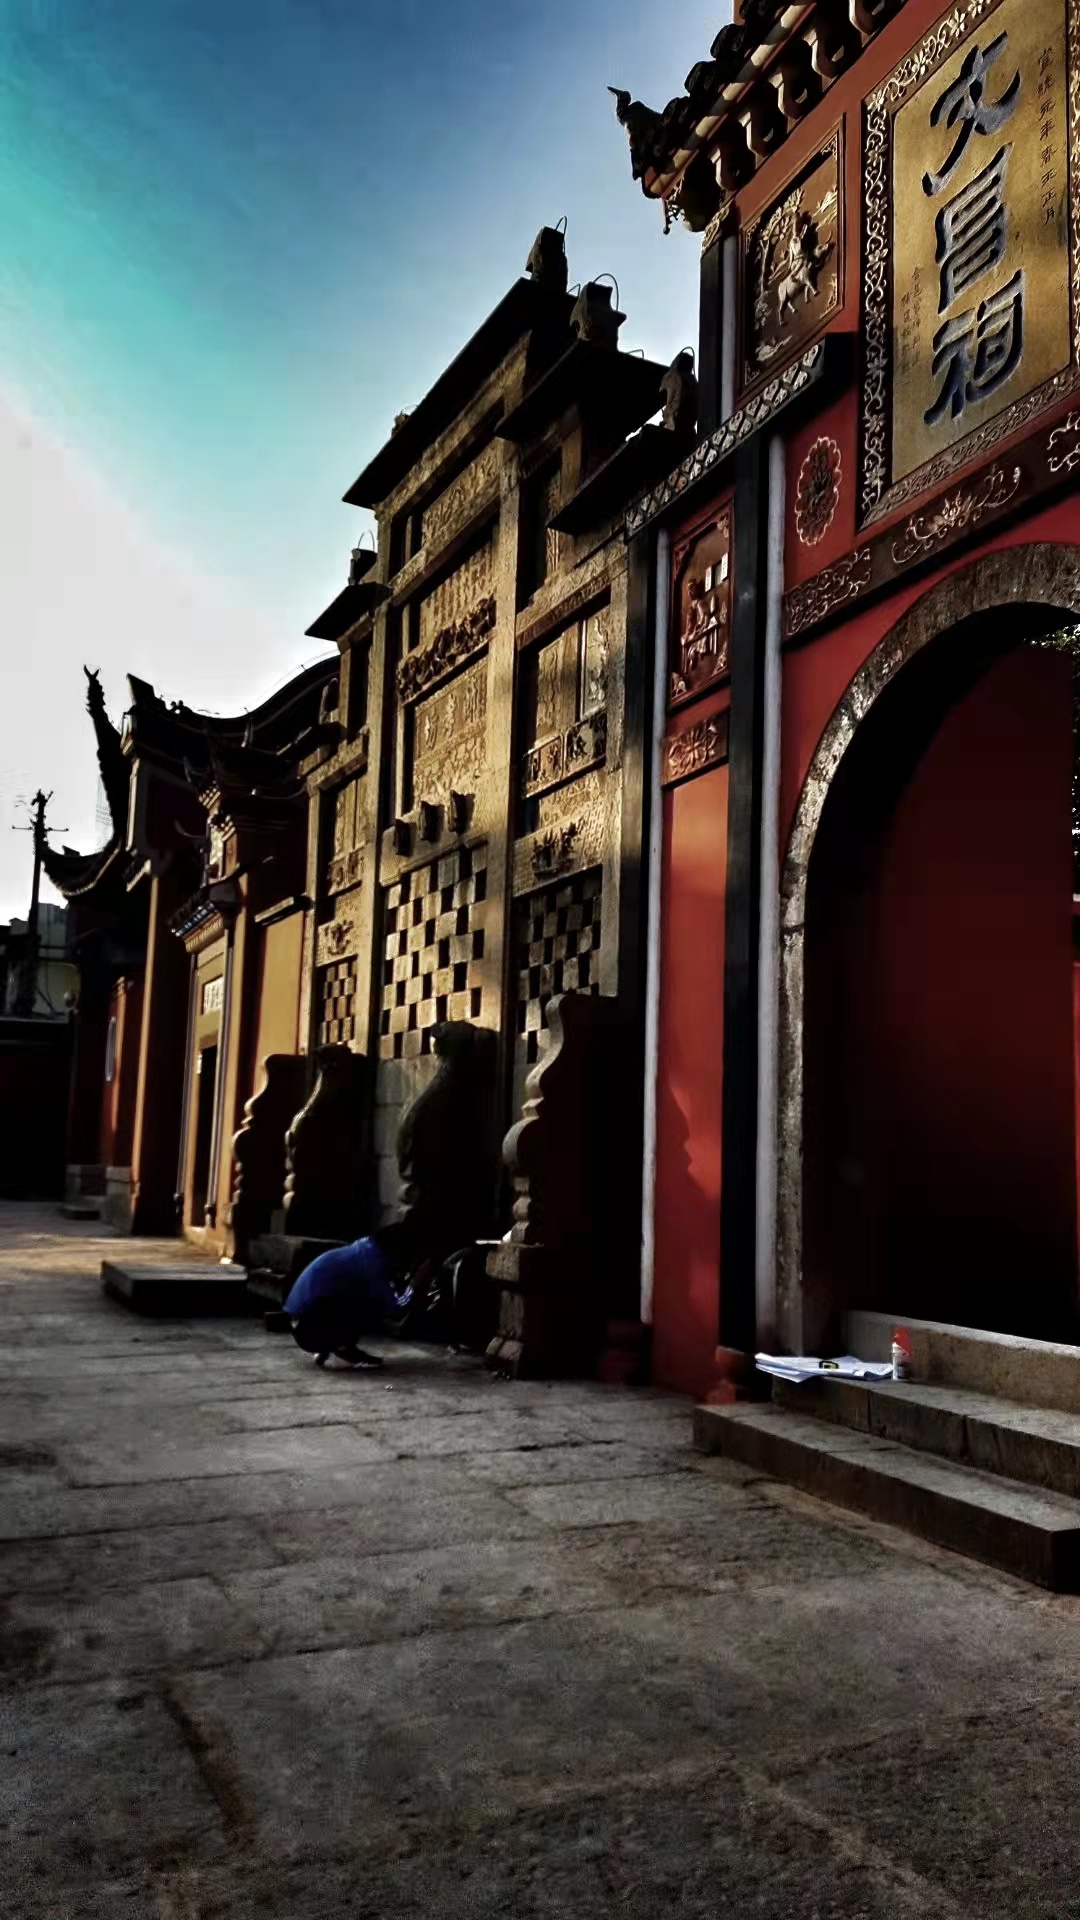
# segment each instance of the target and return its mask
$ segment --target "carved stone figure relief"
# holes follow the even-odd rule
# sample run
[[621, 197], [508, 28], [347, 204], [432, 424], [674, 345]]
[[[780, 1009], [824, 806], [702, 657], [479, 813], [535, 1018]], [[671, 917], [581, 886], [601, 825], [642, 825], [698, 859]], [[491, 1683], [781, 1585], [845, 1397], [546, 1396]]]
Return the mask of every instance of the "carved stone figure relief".
[[356, 885], [362, 877], [363, 861], [363, 845], [368, 833], [365, 807], [366, 779], [361, 776], [344, 784], [334, 795], [333, 848], [328, 864], [327, 879], [328, 891], [332, 894]]
[[749, 224], [742, 235], [742, 319], [741, 390], [749, 388], [807, 342], [836, 308], [841, 294], [841, 197], [840, 129], [797, 178], [759, 218]]
[[724, 508], [711, 522], [675, 547], [673, 558], [673, 627], [675, 639], [669, 683], [669, 702], [682, 702], [727, 675], [730, 663], [730, 635], [732, 528], [730, 508]]
[[568, 628], [541, 647], [522, 670], [523, 733], [528, 745], [521, 761], [521, 794], [526, 800], [604, 760], [607, 742], [606, 707], [608, 657], [606, 609]]
[[616, 830], [617, 783], [606, 779], [598, 790], [579, 795], [577, 784], [568, 786], [550, 798], [563, 804], [559, 813], [553, 807], [537, 830], [517, 840], [514, 851], [513, 894], [524, 894], [553, 879], [603, 864]]
[[487, 662], [483, 659], [470, 666], [443, 687], [418, 701], [413, 710], [413, 805], [425, 802], [449, 803], [451, 792], [474, 792], [486, 755], [487, 715]]
[[491, 442], [479, 454], [423, 511], [421, 540], [424, 549], [434, 549], [458, 526], [463, 525], [488, 493], [494, 490], [499, 470], [499, 443]]
[[419, 643], [421, 648], [428, 647], [437, 634], [466, 620], [477, 605], [492, 589], [494, 570], [494, 542], [490, 537], [421, 600], [419, 620]]
[[464, 660], [484, 646], [496, 620], [496, 602], [493, 595], [485, 595], [465, 618], [438, 631], [428, 645], [409, 654], [398, 664], [397, 687], [400, 698], [406, 701], [416, 698], [424, 689], [444, 679]]

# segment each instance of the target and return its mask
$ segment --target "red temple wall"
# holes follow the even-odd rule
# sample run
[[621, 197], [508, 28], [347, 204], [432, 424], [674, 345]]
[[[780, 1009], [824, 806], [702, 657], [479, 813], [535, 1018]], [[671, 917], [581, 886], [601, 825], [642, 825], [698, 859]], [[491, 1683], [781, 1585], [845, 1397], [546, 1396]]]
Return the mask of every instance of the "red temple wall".
[[664, 812], [653, 1320], [653, 1378], [658, 1382], [702, 1397], [710, 1385], [717, 1338], [719, 1297], [724, 944], [726, 896], [728, 771], [722, 766], [674, 788], [664, 796]]
[[1072, 987], [1070, 793], [1072, 773], [1071, 661], [1023, 647], [998, 661], [944, 720], [880, 827], [873, 827], [872, 773], [849, 796], [852, 830], [835, 834], [824, 819], [811, 872], [807, 970], [807, 1275], [832, 1300], [1044, 1335], [1058, 1331], [1049, 1317], [1074, 1288], [1076, 1202]]
[[143, 1010], [143, 984], [141, 979], [121, 979], [113, 989], [109, 1004], [108, 1021], [116, 1019], [115, 1062], [112, 1080], [102, 1080], [100, 1158], [104, 1166], [127, 1167], [131, 1162]]

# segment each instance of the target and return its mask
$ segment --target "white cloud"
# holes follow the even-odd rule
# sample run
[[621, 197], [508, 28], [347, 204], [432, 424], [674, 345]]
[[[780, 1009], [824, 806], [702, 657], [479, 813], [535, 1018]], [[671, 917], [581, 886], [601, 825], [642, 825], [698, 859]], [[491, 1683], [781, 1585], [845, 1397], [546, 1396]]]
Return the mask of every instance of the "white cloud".
[[204, 577], [185, 558], [156, 541], [129, 506], [109, 491], [87, 462], [30, 412], [18, 395], [0, 393], [0, 850], [0, 919], [25, 912], [30, 888], [30, 839], [10, 831], [25, 819], [17, 800], [40, 786], [56, 794], [49, 813], [68, 843], [86, 850], [98, 842], [95, 824], [96, 767], [92, 730], [84, 708], [83, 664], [100, 669], [110, 711], [117, 722], [126, 702], [128, 671], [152, 681], [167, 696], [210, 711], [230, 712], [253, 706], [321, 649], [247, 602], [221, 580]]

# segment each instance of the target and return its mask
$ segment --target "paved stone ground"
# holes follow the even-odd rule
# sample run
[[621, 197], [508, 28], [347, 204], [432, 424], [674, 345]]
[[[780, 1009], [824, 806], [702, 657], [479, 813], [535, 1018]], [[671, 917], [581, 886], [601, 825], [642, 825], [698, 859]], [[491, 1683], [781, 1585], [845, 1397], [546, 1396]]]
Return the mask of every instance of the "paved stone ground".
[[581, 1386], [510, 1386], [453, 1357], [397, 1347], [385, 1376], [324, 1375], [258, 1322], [146, 1323], [100, 1296], [97, 1266], [115, 1246], [44, 1211], [5, 1207], [0, 1218], [0, 1909], [6, 1920], [360, 1920], [690, 1915], [822, 1920], [1080, 1915], [1080, 1832], [1076, 1818], [1080, 1609], [690, 1452], [686, 1402]]

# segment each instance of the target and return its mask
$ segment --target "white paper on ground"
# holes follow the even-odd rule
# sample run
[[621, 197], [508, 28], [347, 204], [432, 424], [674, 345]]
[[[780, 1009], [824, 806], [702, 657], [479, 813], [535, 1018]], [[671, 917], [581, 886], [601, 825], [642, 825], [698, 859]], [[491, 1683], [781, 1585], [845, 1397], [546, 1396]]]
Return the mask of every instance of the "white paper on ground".
[[864, 1361], [852, 1355], [848, 1355], [825, 1361], [807, 1356], [774, 1356], [759, 1352], [754, 1358], [758, 1370], [781, 1379], [799, 1383], [812, 1379], [847, 1378], [889, 1378], [892, 1374], [892, 1362], [880, 1363]]

